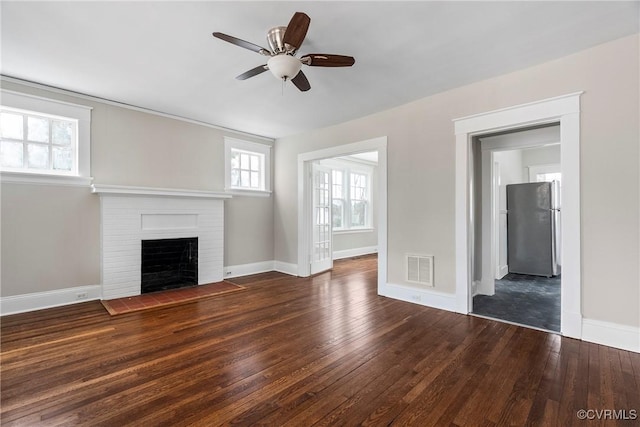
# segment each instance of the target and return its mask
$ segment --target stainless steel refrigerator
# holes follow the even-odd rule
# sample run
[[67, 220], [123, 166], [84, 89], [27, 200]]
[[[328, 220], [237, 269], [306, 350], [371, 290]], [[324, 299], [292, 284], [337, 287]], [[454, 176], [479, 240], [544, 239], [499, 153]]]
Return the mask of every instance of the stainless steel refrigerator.
[[559, 182], [544, 182], [507, 185], [507, 225], [508, 269], [510, 273], [516, 273], [552, 277], [560, 274], [560, 225]]

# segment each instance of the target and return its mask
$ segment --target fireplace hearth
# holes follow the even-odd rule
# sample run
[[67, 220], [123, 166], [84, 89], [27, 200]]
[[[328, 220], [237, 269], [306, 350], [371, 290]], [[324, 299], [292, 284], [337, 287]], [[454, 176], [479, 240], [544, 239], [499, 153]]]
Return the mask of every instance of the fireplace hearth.
[[142, 240], [141, 289], [141, 294], [159, 291], [194, 286], [198, 284], [198, 237], [192, 238], [159, 239], [149, 240]]

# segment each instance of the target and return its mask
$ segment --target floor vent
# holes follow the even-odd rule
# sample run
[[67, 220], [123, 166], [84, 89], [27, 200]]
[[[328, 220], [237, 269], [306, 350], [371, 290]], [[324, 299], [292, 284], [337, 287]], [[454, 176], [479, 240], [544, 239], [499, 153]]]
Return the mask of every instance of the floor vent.
[[407, 255], [407, 282], [420, 284], [431, 287], [434, 287], [433, 278], [434, 257], [425, 255]]

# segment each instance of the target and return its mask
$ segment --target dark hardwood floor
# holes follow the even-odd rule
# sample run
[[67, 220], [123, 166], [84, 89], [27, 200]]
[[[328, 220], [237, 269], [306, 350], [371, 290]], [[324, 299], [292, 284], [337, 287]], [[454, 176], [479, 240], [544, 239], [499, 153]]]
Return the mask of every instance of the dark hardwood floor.
[[242, 291], [169, 308], [111, 317], [98, 301], [4, 317], [1, 321], [1, 425], [173, 426], [256, 425], [414, 425], [418, 426], [571, 425], [638, 425], [638, 420], [579, 421], [577, 413], [581, 409], [594, 411], [615, 410], [608, 418], [631, 418], [640, 411], [640, 355], [489, 320], [447, 312], [376, 296], [376, 257], [367, 257], [336, 262], [334, 271], [303, 279], [274, 272], [232, 280], [249, 288]]

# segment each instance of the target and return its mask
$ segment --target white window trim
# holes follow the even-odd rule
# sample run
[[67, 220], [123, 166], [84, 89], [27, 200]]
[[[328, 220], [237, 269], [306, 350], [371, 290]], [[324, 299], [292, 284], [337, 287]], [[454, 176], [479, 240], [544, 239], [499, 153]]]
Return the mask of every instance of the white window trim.
[[369, 227], [359, 227], [361, 228], [341, 229], [335, 229], [333, 230], [333, 234], [351, 234], [364, 233], [371, 232], [375, 231], [375, 228]]
[[[373, 226], [372, 187], [373, 183], [374, 165], [364, 161], [351, 160], [333, 159], [325, 159], [319, 163], [332, 169], [340, 170], [347, 174], [354, 173], [366, 174], [368, 187], [367, 187], [369, 207], [367, 214], [367, 225], [360, 227], [358, 226], [337, 228], [333, 228], [334, 234], [341, 234], [361, 232], [368, 232], [374, 230]], [[344, 189], [347, 195], [350, 191], [350, 186]], [[350, 202], [350, 196], [345, 200]], [[350, 205], [348, 208], [350, 215]], [[347, 207], [348, 203], [344, 205]]]
[[90, 139], [91, 135], [91, 107], [66, 102], [3, 89], [0, 92], [1, 97], [0, 104], [6, 107], [54, 116], [58, 116], [72, 118], [78, 120], [76, 156], [76, 162], [77, 174], [73, 175], [31, 170], [17, 171], [0, 171], [1, 182], [53, 185], [90, 185], [91, 181], [90, 149], [91, 145]]
[[[271, 196], [271, 146], [269, 145], [241, 140], [236, 138], [224, 137], [225, 149], [225, 154], [224, 158], [225, 164], [225, 191], [230, 194], [235, 195], [259, 196], [266, 197]], [[231, 187], [231, 155], [232, 149], [241, 150], [258, 153], [264, 155], [264, 190], [254, 190]]]

